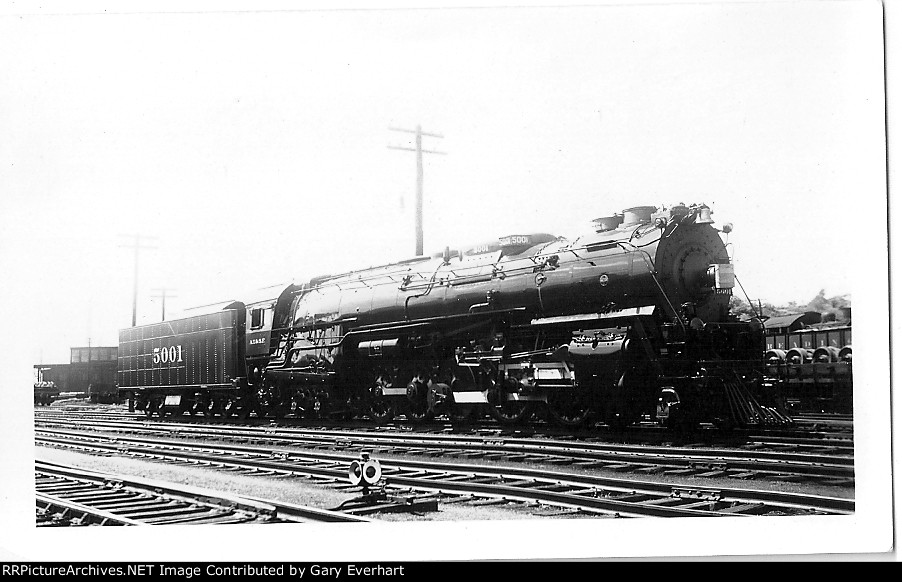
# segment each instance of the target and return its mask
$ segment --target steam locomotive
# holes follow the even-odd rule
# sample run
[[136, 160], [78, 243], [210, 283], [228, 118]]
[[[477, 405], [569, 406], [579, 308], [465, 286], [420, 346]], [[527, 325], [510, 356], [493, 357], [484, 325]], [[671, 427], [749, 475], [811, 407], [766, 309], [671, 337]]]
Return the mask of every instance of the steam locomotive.
[[522, 422], [538, 412], [567, 427], [596, 421], [622, 427], [644, 418], [679, 427], [701, 422], [743, 426], [790, 422], [775, 399], [773, 382], [764, 374], [764, 328], [758, 320], [742, 322], [728, 311], [735, 276], [722, 236], [733, 227], [714, 228], [709, 206], [680, 204], [665, 208], [642, 206], [596, 220], [588, 231], [572, 239], [545, 233], [513, 234], [465, 248], [291, 284], [258, 298], [229, 302], [196, 316], [120, 330], [118, 382], [120, 392], [147, 415], [202, 414], [209, 418], [248, 417], [365, 417], [381, 423], [402, 415], [412, 423], [442, 415], [458, 421], [488, 414], [501, 423]]

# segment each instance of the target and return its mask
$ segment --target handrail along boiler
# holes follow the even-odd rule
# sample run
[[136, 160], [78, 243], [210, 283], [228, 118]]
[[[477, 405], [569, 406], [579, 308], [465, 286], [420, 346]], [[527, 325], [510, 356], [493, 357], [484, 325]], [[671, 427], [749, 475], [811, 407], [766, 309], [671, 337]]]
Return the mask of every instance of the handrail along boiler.
[[738, 426], [788, 421], [773, 404], [762, 360], [764, 336], [759, 320], [743, 322], [728, 312], [735, 276], [724, 242], [707, 205], [678, 205], [667, 208], [640, 206], [595, 221], [591, 231], [572, 240], [544, 233], [507, 236], [470, 247], [289, 285], [263, 299], [229, 303], [214, 313], [120, 331], [120, 389], [129, 392], [146, 414], [190, 411], [211, 416], [248, 415], [365, 416], [383, 422], [401, 413], [411, 422], [442, 414], [457, 418], [487, 412], [504, 424], [522, 421], [541, 409], [562, 425], [578, 425], [595, 418], [613, 425], [628, 425], [646, 415], [673, 425], [706, 421]]

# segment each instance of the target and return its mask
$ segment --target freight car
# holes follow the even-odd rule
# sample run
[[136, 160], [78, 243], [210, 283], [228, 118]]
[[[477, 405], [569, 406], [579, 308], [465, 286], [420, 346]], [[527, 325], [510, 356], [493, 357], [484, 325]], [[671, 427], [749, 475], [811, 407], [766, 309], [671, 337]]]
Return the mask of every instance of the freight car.
[[35, 403], [48, 404], [54, 400], [62, 397], [85, 398], [96, 403], [118, 403], [117, 376], [117, 346], [70, 347], [70, 362], [66, 364], [35, 365], [36, 374], [35, 391]]
[[55, 382], [50, 379], [52, 375], [50, 366], [36, 365], [34, 367], [35, 378], [34, 385], [34, 404], [44, 406], [50, 405], [55, 400], [59, 397], [60, 391]]
[[595, 221], [588, 231], [572, 239], [545, 233], [513, 234], [468, 247], [288, 285], [269, 296], [226, 303], [210, 313], [119, 331], [119, 385], [147, 415], [191, 412], [211, 417], [266, 416], [367, 417], [381, 423], [401, 414], [414, 423], [442, 414], [460, 420], [487, 413], [502, 423], [518, 423], [541, 411], [560, 424], [574, 426], [596, 419], [619, 427], [647, 417], [678, 427], [703, 421], [735, 426], [790, 422], [775, 401], [763, 366], [764, 334], [760, 321], [741, 322], [728, 311], [735, 276], [721, 235], [733, 227], [714, 228], [709, 206], [680, 204], [667, 208], [640, 206]]
[[[852, 356], [852, 327], [850, 319], [841, 321], [809, 323], [798, 326], [778, 324], [787, 322], [781, 321], [771, 322], [766, 337], [767, 350], [765, 356], [767, 372], [779, 379], [781, 397], [794, 412], [822, 412], [851, 414], [853, 395]], [[786, 316], [780, 319], [799, 322], [804, 320], [804, 313], [794, 316]]]

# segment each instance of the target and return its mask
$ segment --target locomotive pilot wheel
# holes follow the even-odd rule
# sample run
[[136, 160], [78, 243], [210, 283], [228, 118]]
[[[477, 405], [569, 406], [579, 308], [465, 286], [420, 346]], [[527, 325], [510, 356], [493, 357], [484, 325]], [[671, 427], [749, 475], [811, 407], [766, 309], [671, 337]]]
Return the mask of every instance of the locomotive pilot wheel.
[[373, 399], [369, 409], [369, 415], [374, 422], [379, 423], [386, 423], [392, 421], [395, 415], [394, 408], [390, 402], [385, 398], [381, 396], [375, 396]]

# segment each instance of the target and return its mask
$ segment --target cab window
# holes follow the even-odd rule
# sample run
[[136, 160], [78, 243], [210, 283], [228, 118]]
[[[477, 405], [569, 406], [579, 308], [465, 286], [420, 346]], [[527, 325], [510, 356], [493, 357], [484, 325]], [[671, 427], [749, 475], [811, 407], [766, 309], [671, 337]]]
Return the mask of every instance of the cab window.
[[257, 329], [263, 326], [265, 321], [264, 312], [264, 308], [255, 308], [251, 310], [251, 329]]

